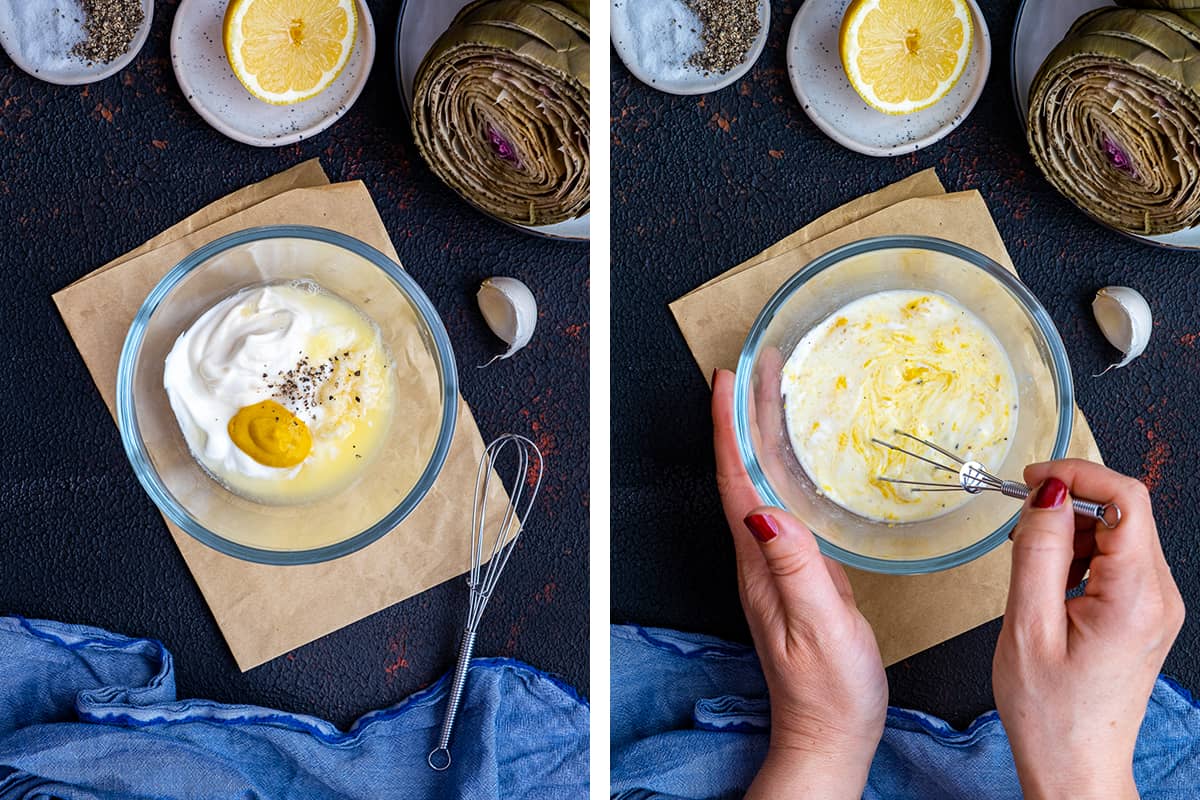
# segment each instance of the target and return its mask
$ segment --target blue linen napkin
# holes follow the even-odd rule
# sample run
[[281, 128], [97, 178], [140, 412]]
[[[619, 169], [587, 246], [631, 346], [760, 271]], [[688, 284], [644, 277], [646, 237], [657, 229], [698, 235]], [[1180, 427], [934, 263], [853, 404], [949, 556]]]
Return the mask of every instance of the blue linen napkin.
[[[611, 796], [620, 800], [723, 800], [742, 797], [766, 754], [769, 716], [765, 685], [754, 650], [706, 636], [630, 626], [611, 627]], [[885, 732], [875, 757], [863, 797], [867, 800], [1001, 800], [1022, 797], [1005, 731], [995, 711], [987, 712], [960, 732], [939, 718], [919, 712], [889, 707]], [[1136, 747], [1134, 773], [1143, 800], [1193, 800], [1200, 797], [1200, 708], [1178, 684], [1160, 676], [1153, 691]]]
[[344, 732], [323, 719], [252, 706], [176, 699], [172, 656], [159, 642], [125, 637], [95, 628], [5, 616], [0, 619], [0, 799], [127, 800], [138, 798], [298, 800], [406, 798], [448, 800], [571, 800], [588, 797], [588, 705], [569, 687], [521, 662], [505, 659], [474, 659], [452, 746], [454, 762], [448, 772], [434, 773], [425, 762], [439, 731], [449, 682], [446, 678], [394, 706], [366, 714]]

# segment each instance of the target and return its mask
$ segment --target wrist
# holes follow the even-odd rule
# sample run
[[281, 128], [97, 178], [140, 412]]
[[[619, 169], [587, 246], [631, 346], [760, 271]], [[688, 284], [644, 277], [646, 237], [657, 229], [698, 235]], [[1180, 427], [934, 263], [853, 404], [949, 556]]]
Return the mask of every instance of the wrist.
[[844, 748], [823, 746], [818, 748], [780, 744], [773, 737], [767, 756], [745, 800], [772, 800], [782, 797], [818, 797], [824, 800], [859, 800], [866, 784], [874, 751], [874, 744], [867, 752], [859, 745]]
[[1036, 767], [1023, 766], [1019, 762], [1016, 767], [1025, 800], [1138, 800], [1139, 795], [1131, 768], [1114, 770], [1110, 766], [1105, 769], [1062, 769], [1049, 764]]
[[861, 765], [864, 774], [868, 770], [882, 736], [886, 715], [881, 713], [878, 719], [862, 719], [851, 725], [825, 723], [813, 717], [789, 718], [772, 708], [769, 752], [783, 759], [799, 762], [810, 760], [827, 764], [840, 763]]

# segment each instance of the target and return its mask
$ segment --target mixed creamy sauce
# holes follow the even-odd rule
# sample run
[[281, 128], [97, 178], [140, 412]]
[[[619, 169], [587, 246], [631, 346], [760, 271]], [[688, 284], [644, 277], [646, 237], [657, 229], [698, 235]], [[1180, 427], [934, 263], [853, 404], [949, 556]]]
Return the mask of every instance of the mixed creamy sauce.
[[872, 442], [876, 438], [945, 462], [949, 460], [895, 434], [900, 430], [937, 444], [966, 460], [977, 460], [995, 472], [1006, 457], [1016, 428], [1018, 393], [1013, 369], [998, 341], [985, 324], [951, 298], [934, 293], [890, 289], [851, 302], [813, 328], [799, 341], [783, 369], [781, 386], [789, 438], [797, 459], [820, 492], [857, 515], [888, 522], [911, 522], [939, 516], [967, 502], [972, 496], [964, 492], [921, 492], [879, 479], [884, 477], [954, 484], [955, 476]]
[[391, 420], [394, 388], [390, 362], [378, 328], [353, 305], [307, 281], [244, 289], [211, 307], [176, 341], [165, 362], [164, 384], [173, 410], [193, 457], [213, 476], [232, 491], [254, 501], [272, 504], [304, 503], [349, 486], [380, 448]]

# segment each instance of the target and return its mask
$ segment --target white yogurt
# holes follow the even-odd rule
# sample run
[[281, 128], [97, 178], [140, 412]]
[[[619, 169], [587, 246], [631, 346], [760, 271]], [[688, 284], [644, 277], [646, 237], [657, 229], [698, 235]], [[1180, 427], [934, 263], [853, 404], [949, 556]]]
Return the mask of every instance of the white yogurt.
[[998, 341], [986, 325], [951, 298], [935, 293], [895, 290], [872, 294], [852, 302], [817, 325], [800, 340], [783, 368], [781, 388], [789, 439], [798, 460], [820, 492], [848, 510], [865, 517], [890, 522], [911, 522], [942, 515], [970, 500], [970, 494], [954, 492], [918, 492], [879, 479], [885, 477], [954, 484], [954, 476], [872, 442], [874, 437], [926, 455], [922, 446], [896, 436], [897, 429], [938, 444], [966, 460], [978, 460], [994, 472], [1008, 453], [1017, 422], [1017, 389], [1012, 367]]
[[[221, 482], [252, 499], [268, 502], [301, 502], [345, 485], [376, 447], [390, 420], [392, 396], [389, 363], [377, 328], [353, 306], [311, 284], [282, 284], [243, 290], [214, 305], [177, 339], [164, 364], [164, 387], [183, 434], [194, 457]], [[279, 403], [307, 425], [312, 437], [312, 451], [298, 466], [270, 467], [254, 459], [234, 442], [228, 426], [238, 410], [269, 400]]]

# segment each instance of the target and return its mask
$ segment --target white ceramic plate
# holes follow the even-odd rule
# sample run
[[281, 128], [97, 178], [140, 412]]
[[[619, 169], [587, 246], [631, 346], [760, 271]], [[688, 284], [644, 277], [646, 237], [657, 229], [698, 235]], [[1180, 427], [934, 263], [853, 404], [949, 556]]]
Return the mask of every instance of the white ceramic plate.
[[793, 22], [787, 45], [788, 74], [793, 88], [805, 112], [818, 128], [835, 141], [851, 150], [872, 156], [891, 156], [917, 151], [938, 141], [955, 129], [970, 113], [983, 91], [991, 63], [991, 40], [986, 23], [974, 0], [969, 0], [974, 26], [970, 59], [960, 79], [947, 96], [931, 108], [907, 116], [893, 116], [876, 111], [866, 104], [849, 83], [839, 56], [839, 30], [849, 0], [806, 0], [800, 7]]
[[[0, 46], [20, 69], [40, 80], [59, 85], [79, 85], [93, 83], [111, 76], [126, 66], [135, 58], [146, 42], [153, 19], [154, 0], [142, 0], [143, 22], [125, 54], [105, 64], [90, 64], [81, 60], [71, 59], [53, 69], [44, 69], [32, 63], [22, 48], [16, 33], [10, 2], [30, 2], [30, 0], [0, 0]], [[65, 4], [45, 2], [47, 8], [59, 8]]]
[[[1024, 1], [1019, 9], [1013, 35], [1011, 61], [1013, 93], [1023, 130], [1027, 119], [1029, 91], [1033, 80], [1049, 52], [1061, 41], [1074, 21], [1085, 12], [1113, 4], [1104, 0], [1054, 0], [1050, 2]], [[1200, 226], [1189, 229], [1155, 236], [1144, 236], [1120, 231], [1140, 240], [1161, 246], [1189, 249], [1200, 249]]]
[[[614, 48], [624, 64], [637, 79], [654, 89], [676, 95], [697, 95], [716, 91], [732, 84], [746, 74], [758, 60], [765, 46], [770, 26], [771, 14], [770, 0], [760, 0], [758, 7], [760, 22], [759, 33], [742, 64], [724, 73], [706, 75], [697, 70], [689, 78], [678, 80], [665, 80], [654, 77], [643, 70], [637, 59], [621, 19], [615, 15], [611, 17], [612, 23], [611, 38]], [[620, 0], [624, 2], [639, 2], [642, 0]]]
[[[405, 0], [400, 11], [396, 35], [396, 63], [397, 81], [404, 105], [406, 125], [411, 116], [414, 77], [427, 52], [448, 27], [453, 19], [471, 0]], [[587, 241], [590, 237], [590, 214], [550, 225], [536, 226], [510, 224], [523, 230], [554, 238]]]
[[186, 98], [199, 115], [216, 130], [237, 141], [258, 147], [277, 147], [308, 139], [332, 125], [353, 105], [366, 83], [375, 54], [375, 32], [370, 12], [363, 0], [357, 0], [357, 41], [348, 63], [334, 83], [314, 98], [289, 106], [276, 106], [256, 99], [243, 87], [230, 68], [223, 46], [222, 25], [228, 0], [182, 0], [176, 13], [171, 34], [171, 57], [175, 75]]

